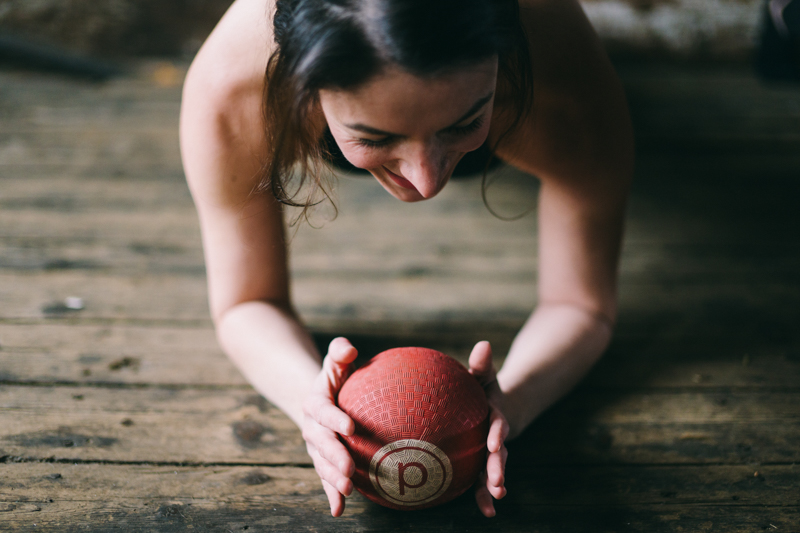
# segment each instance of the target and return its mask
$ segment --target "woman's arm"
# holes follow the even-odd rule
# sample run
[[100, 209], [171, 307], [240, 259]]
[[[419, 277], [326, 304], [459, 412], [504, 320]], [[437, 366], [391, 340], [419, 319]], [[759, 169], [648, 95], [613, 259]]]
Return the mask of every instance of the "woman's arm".
[[210, 308], [221, 346], [258, 391], [283, 410], [299, 425], [302, 420], [301, 402], [320, 369], [320, 357], [310, 339], [298, 322], [290, 306], [284, 230], [280, 205], [267, 195], [254, 193], [265, 149], [261, 112], [263, 77], [271, 40], [266, 3], [262, 0], [239, 0], [233, 5], [206, 42], [189, 70], [184, 88], [181, 118], [181, 145], [185, 172], [199, 214], [208, 280]]
[[530, 0], [522, 2], [523, 22], [527, 30], [534, 71], [534, 111], [498, 149], [498, 154], [516, 167], [539, 177], [542, 183], [539, 199], [539, 280], [537, 308], [517, 336], [497, 379], [505, 395], [504, 412], [510, 423], [512, 436], [517, 435], [538, 415], [577, 384], [607, 347], [616, 317], [616, 281], [626, 202], [633, 168], [633, 136], [623, 91], [610, 63], [577, 0]]
[[204, 45], [192, 65], [185, 82], [181, 115], [181, 147], [185, 172], [199, 216], [207, 271], [210, 306], [220, 344], [254, 388], [290, 417], [302, 429], [308, 452], [320, 477], [335, 517], [344, 511], [344, 497], [354, 490], [350, 478], [356, 466], [335, 433], [352, 434], [354, 423], [334, 405], [333, 392], [339, 388], [357, 352], [345, 339], [334, 339], [324, 362], [290, 304], [286, 243], [281, 207], [271, 195], [256, 192], [267, 148], [261, 110], [264, 74], [272, 42], [270, 18], [271, 3], [263, 0], [236, 0]]

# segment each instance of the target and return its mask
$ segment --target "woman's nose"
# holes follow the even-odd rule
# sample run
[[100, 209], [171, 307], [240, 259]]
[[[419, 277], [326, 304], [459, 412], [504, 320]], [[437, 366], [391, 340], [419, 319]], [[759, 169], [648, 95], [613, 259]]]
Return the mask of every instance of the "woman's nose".
[[431, 198], [440, 190], [442, 181], [446, 178], [447, 165], [446, 160], [446, 152], [439, 143], [431, 142], [429, 143], [420, 143], [409, 147], [403, 158], [401, 168], [404, 177], [412, 183], [423, 198]]

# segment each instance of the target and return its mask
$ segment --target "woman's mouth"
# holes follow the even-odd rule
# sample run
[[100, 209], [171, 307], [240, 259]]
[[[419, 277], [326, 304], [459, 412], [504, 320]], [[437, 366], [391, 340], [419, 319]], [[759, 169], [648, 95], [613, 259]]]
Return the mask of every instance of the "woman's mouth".
[[383, 167], [389, 177], [398, 185], [403, 188], [416, 191], [416, 187], [408, 180], [394, 173]]

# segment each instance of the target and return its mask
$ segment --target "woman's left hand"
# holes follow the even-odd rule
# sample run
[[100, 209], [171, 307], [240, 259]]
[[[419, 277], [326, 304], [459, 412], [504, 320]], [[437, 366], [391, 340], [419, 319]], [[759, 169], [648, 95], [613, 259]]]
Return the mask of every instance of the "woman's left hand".
[[481, 341], [475, 345], [469, 358], [469, 371], [479, 382], [485, 390], [489, 406], [490, 427], [487, 440], [488, 455], [486, 468], [481, 474], [476, 485], [476, 500], [480, 510], [486, 517], [492, 517], [496, 515], [493, 499], [502, 499], [506, 494], [505, 483], [505, 468], [507, 456], [507, 451], [504, 442], [509, 432], [509, 425], [502, 411], [503, 394], [496, 379], [496, 373], [492, 361], [492, 353], [490, 344], [486, 341]]

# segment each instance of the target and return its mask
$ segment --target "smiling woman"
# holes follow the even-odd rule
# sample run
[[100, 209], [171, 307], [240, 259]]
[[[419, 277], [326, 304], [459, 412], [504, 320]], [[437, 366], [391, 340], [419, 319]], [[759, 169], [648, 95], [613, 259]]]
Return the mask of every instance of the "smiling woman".
[[[405, 202], [430, 198], [440, 191], [464, 153], [475, 150], [485, 141], [491, 116], [491, 103], [499, 73], [510, 94], [515, 122], [524, 116], [532, 97], [530, 60], [516, 0], [439, 0], [433, 4], [425, 0], [410, 0], [402, 2], [305, 0], [277, 2], [274, 21], [276, 47], [269, 60], [264, 93], [265, 125], [272, 152], [265, 165], [264, 183], [281, 203], [298, 206], [295, 196], [302, 186], [288, 187], [289, 176], [299, 176], [300, 181], [311, 179], [310, 199], [322, 184], [321, 130], [327, 126], [346, 159], [356, 167], [368, 170], [393, 194]], [[399, 149], [417, 149], [416, 168], [403, 171], [397, 168]], [[480, 99], [488, 111], [479, 121], [461, 124], [479, 112], [470, 108]], [[290, 172], [296, 162], [304, 165], [301, 173]], [[298, 204], [306, 207], [314, 201], [307, 198]], [[418, 192], [399, 194], [398, 185], [402, 190]], [[427, 94], [428, 98], [420, 101], [419, 94]]]
[[[432, 198], [444, 187], [458, 162], [467, 153], [477, 149], [486, 141], [492, 114], [492, 106], [497, 77], [497, 60], [493, 58], [472, 67], [468, 67], [431, 79], [419, 78], [396, 67], [388, 69], [355, 91], [320, 90], [319, 99], [324, 118], [344, 156], [356, 167], [365, 169], [372, 173], [388, 192], [403, 201], [417, 201]], [[420, 99], [419, 94], [426, 94], [426, 99]]]
[[[256, 389], [299, 425], [335, 517], [343, 513], [355, 465], [337, 436], [354, 434], [354, 422], [336, 406], [335, 398], [350, 372], [357, 351], [344, 337], [334, 340], [323, 360], [291, 306], [282, 205], [310, 206], [316, 190], [328, 190], [323, 178], [331, 142], [352, 165], [370, 172], [392, 196], [407, 202], [423, 201], [439, 194], [463, 156], [483, 149], [541, 180], [539, 200], [539, 291], [535, 310], [515, 338], [501, 370], [495, 373], [489, 343], [477, 343], [470, 357], [470, 371], [484, 387], [490, 407], [487, 464], [474, 492], [478, 506], [487, 517], [495, 514], [493, 499], [505, 496], [505, 438], [515, 436], [580, 380], [608, 345], [616, 313], [616, 276], [626, 199], [632, 170], [632, 136], [624, 96], [615, 74], [577, 0], [465, 0], [236, 0], [196, 57], [185, 81], [181, 119], [181, 147], [186, 174], [199, 215], [208, 274], [210, 307], [222, 347]], [[296, 192], [310, 189], [312, 197], [300, 198]]]

